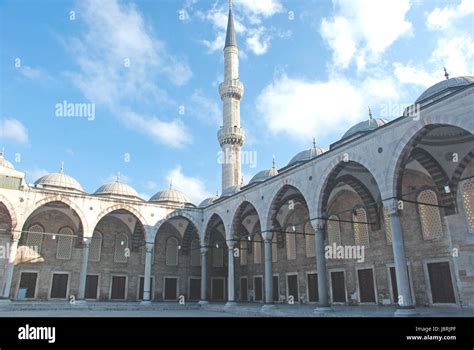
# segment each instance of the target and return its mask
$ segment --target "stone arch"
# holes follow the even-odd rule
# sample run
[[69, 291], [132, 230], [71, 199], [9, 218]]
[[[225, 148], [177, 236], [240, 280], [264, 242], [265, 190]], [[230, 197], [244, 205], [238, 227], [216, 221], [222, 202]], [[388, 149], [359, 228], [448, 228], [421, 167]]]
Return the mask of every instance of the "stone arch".
[[209, 246], [210, 233], [209, 229], [212, 227], [216, 227], [219, 222], [219, 221], [223, 223], [224, 229], [224, 241], [227, 237], [227, 228], [226, 230], [224, 219], [223, 221], [222, 216], [217, 213], [213, 213], [209, 218], [204, 229], [203, 240], [203, 245], [207, 246], [208, 244]]
[[334, 157], [319, 177], [321, 180], [317, 183], [314, 197], [312, 198], [314, 211], [313, 215], [318, 218], [322, 218], [324, 214], [322, 198], [325, 188], [327, 188], [328, 184], [332, 180], [332, 175], [337, 172], [341, 171], [344, 166], [349, 162], [355, 163], [363, 167], [374, 179], [380, 193], [383, 193], [381, 186], [384, 183], [379, 172], [375, 171], [377, 167], [363, 157], [356, 153], [346, 152], [335, 157]]
[[460, 183], [462, 179], [461, 177], [464, 171], [468, 165], [473, 159], [474, 161], [474, 151], [470, 151], [460, 162], [459, 164], [453, 173], [452, 177], [451, 178], [451, 189], [453, 193], [453, 199], [457, 201], [457, 194], [459, 191], [459, 183]]
[[198, 236], [200, 237], [200, 226], [199, 224], [193, 216], [186, 212], [181, 210], [176, 210], [167, 215], [162, 219], [160, 220], [153, 226], [151, 236], [149, 237], [150, 241], [154, 241], [159, 230], [162, 225], [168, 221], [174, 218], [178, 218], [180, 217], [185, 219], [189, 221], [194, 226], [197, 231]]
[[115, 204], [108, 207], [102, 210], [97, 216], [94, 222], [93, 228], [94, 230], [97, 225], [106, 215], [118, 210], [123, 210], [127, 211], [135, 216], [139, 221], [144, 228], [147, 227], [147, 222], [143, 216], [137, 209], [132, 206], [128, 205], [124, 203], [118, 203], [120, 204]]
[[407, 156], [410, 154], [413, 145], [417, 144], [419, 140], [434, 128], [442, 126], [451, 126], [456, 127], [472, 134], [474, 133], [474, 123], [467, 124], [463, 118], [449, 117], [445, 115], [441, 115], [437, 116], [421, 118], [418, 122], [413, 122], [413, 127], [409, 128], [401, 138], [393, 152], [388, 163], [388, 167], [386, 173], [385, 191], [382, 193], [383, 199], [393, 198], [397, 197], [398, 178], [400, 177], [400, 169]]
[[76, 214], [79, 218], [82, 225], [83, 231], [84, 236], [89, 233], [90, 224], [83, 212], [78, 205], [68, 198], [61, 195], [54, 195], [45, 198], [37, 202], [28, 209], [25, 213], [23, 217], [25, 223], [36, 210], [45, 205], [49, 203], [56, 202], [60, 202], [69, 206]]
[[[249, 211], [254, 211], [257, 216], [257, 221], [254, 225], [254, 227], [258, 223], [262, 224], [261, 223], [261, 216], [258, 210], [254, 204], [251, 201], [247, 200], [241, 200], [239, 204], [234, 212], [232, 219], [231, 230], [230, 234], [232, 235], [231, 239], [236, 239], [236, 233], [241, 231], [243, 225], [242, 222], [241, 217], [244, 213], [244, 211], [249, 204], [253, 208]], [[253, 232], [249, 232], [250, 236]], [[249, 230], [244, 229], [247, 231]]]
[[5, 206], [10, 217], [11, 224], [11, 228], [12, 230], [16, 230], [17, 228], [18, 221], [16, 213], [15, 208], [11, 203], [4, 195], [0, 194], [0, 203], [3, 203], [4, 207]]

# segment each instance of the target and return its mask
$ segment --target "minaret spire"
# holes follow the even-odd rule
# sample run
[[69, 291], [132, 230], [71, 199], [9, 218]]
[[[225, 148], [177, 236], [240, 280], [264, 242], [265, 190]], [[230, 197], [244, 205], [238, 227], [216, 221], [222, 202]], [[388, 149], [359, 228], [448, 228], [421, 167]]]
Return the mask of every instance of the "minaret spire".
[[220, 96], [223, 103], [223, 123], [221, 128], [218, 132], [218, 138], [221, 149], [222, 177], [222, 191], [230, 187], [238, 186], [241, 180], [241, 148], [243, 145], [245, 136], [244, 131], [240, 126], [240, 101], [244, 93], [244, 87], [239, 78], [239, 69], [238, 50], [233, 16], [232, 1], [229, 1], [229, 13], [225, 45], [224, 50], [224, 81], [220, 84], [219, 89]]

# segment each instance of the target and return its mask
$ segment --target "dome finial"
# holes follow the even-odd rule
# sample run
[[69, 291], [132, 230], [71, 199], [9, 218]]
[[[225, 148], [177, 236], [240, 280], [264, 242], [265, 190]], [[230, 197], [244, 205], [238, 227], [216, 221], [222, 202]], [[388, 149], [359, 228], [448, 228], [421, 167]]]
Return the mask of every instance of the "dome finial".
[[372, 120], [373, 118], [372, 112], [370, 106], [368, 106], [369, 120]]
[[444, 75], [447, 81], [449, 78], [449, 73], [447, 71], [446, 67], [443, 66], [444, 71]]
[[275, 159], [275, 155], [273, 155], [272, 158], [272, 167], [275, 168], [275, 162], [276, 164]]
[[313, 137], [313, 148], [316, 148], [316, 139], [317, 138]]
[[0, 154], [0, 157], [3, 158], [4, 158], [5, 151], [5, 147], [2, 147]]
[[64, 174], [64, 161], [62, 161], [61, 164], [60, 169], [60, 173], [63, 174]]
[[241, 179], [241, 185], [244, 185], [244, 177], [242, 174]]
[[116, 183], [120, 183], [121, 179], [121, 173], [119, 172], [118, 171], [116, 179]]
[[173, 185], [172, 179], [171, 181], [170, 179], [169, 189], [171, 190]]

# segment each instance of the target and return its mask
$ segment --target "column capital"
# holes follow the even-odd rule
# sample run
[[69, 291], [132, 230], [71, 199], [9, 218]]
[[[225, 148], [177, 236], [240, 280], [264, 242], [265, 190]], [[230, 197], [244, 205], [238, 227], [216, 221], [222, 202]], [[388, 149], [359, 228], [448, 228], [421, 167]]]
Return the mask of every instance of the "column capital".
[[201, 250], [199, 251], [201, 251], [201, 255], [206, 255], [209, 249], [207, 246], [201, 246]]
[[146, 242], [145, 245], [146, 253], [151, 253], [154, 247], [154, 242]]
[[21, 236], [21, 233], [16, 231], [12, 231], [11, 234], [11, 239], [12, 243], [14, 241], [19, 241]]
[[384, 208], [388, 211], [389, 215], [394, 215], [399, 214], [400, 206], [400, 202], [398, 199], [394, 198], [391, 198], [383, 200], [383, 204]]
[[316, 219], [312, 221], [312, 225], [314, 230], [315, 230], [315, 233], [324, 233], [326, 222], [326, 220], [324, 219]]
[[237, 243], [235, 239], [229, 239], [231, 240], [226, 240], [227, 245], [229, 250], [233, 250], [236, 244]]
[[264, 241], [272, 241], [274, 232], [272, 231], [264, 231], [266, 232], [262, 232], [261, 234]]

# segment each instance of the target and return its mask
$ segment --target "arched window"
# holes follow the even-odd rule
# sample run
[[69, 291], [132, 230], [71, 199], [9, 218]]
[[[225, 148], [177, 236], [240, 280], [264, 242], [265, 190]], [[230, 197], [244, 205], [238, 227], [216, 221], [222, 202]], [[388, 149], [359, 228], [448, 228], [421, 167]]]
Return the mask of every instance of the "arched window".
[[102, 235], [99, 231], [94, 231], [91, 241], [89, 249], [89, 261], [95, 262], [99, 262], [100, 260], [102, 244]]
[[310, 222], [307, 222], [304, 227], [306, 252], [306, 256], [309, 257], [315, 257], [315, 237], [313, 229]]
[[261, 234], [255, 234], [253, 238], [254, 242], [253, 243], [254, 247], [253, 251], [254, 257], [254, 264], [261, 264], [262, 262], [262, 239], [260, 235]]
[[474, 233], [474, 179], [472, 178], [467, 180], [463, 184], [463, 201], [468, 227], [470, 233]]
[[333, 243], [336, 243], [336, 245], [341, 245], [341, 239], [340, 224], [339, 217], [336, 215], [331, 215], [328, 220], [327, 223], [328, 245], [333, 245]]
[[239, 250], [240, 256], [240, 265], [243, 266], [247, 265], [248, 253], [248, 243], [246, 240], [242, 239], [239, 244], [240, 248]]
[[119, 263], [126, 263], [130, 252], [128, 248], [128, 238], [126, 234], [122, 233], [117, 233], [115, 239], [114, 260], [114, 262]]
[[178, 248], [179, 244], [177, 239], [175, 237], [171, 237], [167, 239], [166, 244], [166, 265], [169, 266], [177, 266], [178, 264]]
[[353, 225], [355, 240], [355, 244], [360, 246], [364, 246], [366, 248], [370, 247], [368, 227], [366, 210], [360, 206], [359, 208], [355, 209], [353, 213], [353, 220], [354, 224]]
[[200, 243], [199, 239], [194, 239], [191, 243], [191, 249], [190, 253], [191, 259], [191, 266], [195, 267], [199, 267], [200, 265], [200, 255], [201, 257], [200, 250]]
[[384, 219], [384, 223], [386, 236], [387, 244], [392, 244], [392, 238], [391, 219], [387, 209], [385, 207], [383, 210]]
[[423, 237], [424, 240], [434, 239], [438, 238], [442, 236], [442, 226], [440, 213], [438, 205], [438, 200], [436, 194], [433, 190], [424, 190], [418, 195], [417, 200], [418, 203], [425, 203], [430, 205], [418, 204]]
[[36, 224], [29, 227], [28, 232], [26, 243], [26, 246], [40, 254], [42, 245], [43, 235], [44, 230], [42, 226]]
[[224, 266], [223, 261], [224, 263], [224, 245], [222, 241], [218, 240], [214, 242], [212, 246], [212, 266], [215, 267], [222, 267]]
[[278, 261], [278, 249], [277, 238], [277, 234], [275, 233], [273, 233], [272, 244], [272, 262], [275, 263]]
[[71, 259], [73, 240], [74, 238], [72, 229], [68, 227], [63, 227], [58, 233], [56, 258], [59, 259], [63, 260], [67, 260]]

